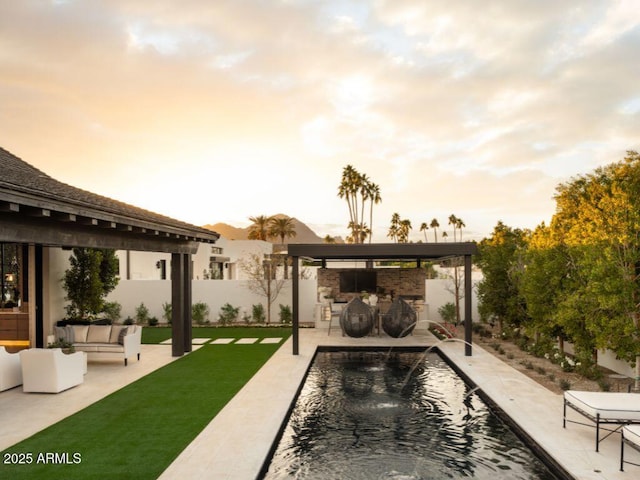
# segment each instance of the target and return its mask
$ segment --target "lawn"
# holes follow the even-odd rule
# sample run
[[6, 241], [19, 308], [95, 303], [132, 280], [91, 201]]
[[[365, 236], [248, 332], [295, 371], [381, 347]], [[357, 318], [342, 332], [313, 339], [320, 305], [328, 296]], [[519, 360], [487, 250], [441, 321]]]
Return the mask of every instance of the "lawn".
[[[23, 479], [59, 478], [83, 480], [108, 478], [129, 479], [156, 479], [181, 452], [259, 369], [282, 344], [231, 345], [206, 345], [116, 392], [96, 403], [2, 452], [2, 460], [23, 458], [28, 465], [8, 465], [5, 460], [0, 465], [0, 478]], [[270, 329], [258, 329], [266, 336], [278, 336]], [[220, 337], [232, 337], [229, 329], [215, 329], [211, 330], [226, 330]], [[247, 329], [240, 329], [243, 337], [250, 336]], [[280, 335], [287, 337], [290, 330]], [[144, 329], [150, 331], [162, 329]]]

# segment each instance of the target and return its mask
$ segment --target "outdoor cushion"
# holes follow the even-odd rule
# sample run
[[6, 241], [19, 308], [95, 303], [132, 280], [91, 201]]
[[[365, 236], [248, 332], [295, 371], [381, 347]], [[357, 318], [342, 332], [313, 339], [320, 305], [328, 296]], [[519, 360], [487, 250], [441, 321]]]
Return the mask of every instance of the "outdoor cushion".
[[110, 337], [108, 343], [115, 344], [119, 343], [119, 338], [122, 330], [125, 329], [126, 331], [126, 327], [119, 326], [117, 325], [113, 325], [111, 331]]
[[88, 331], [86, 342], [89, 343], [109, 343], [112, 328], [111, 325], [90, 325]]
[[640, 422], [640, 398], [639, 394], [619, 392], [596, 392], [576, 391], [570, 390], [564, 392], [565, 401], [581, 410], [592, 417], [599, 417], [601, 421], [610, 421], [617, 420], [633, 422]]
[[125, 337], [128, 333], [128, 327], [123, 327], [119, 333], [118, 342], [120, 345], [124, 345], [124, 339]]
[[87, 341], [87, 336], [89, 328], [89, 326], [87, 325], [73, 325], [74, 338], [74, 342], [72, 343], [86, 343]]
[[623, 434], [625, 439], [630, 443], [631, 443], [640, 449], [640, 425], [628, 425], [623, 428]]

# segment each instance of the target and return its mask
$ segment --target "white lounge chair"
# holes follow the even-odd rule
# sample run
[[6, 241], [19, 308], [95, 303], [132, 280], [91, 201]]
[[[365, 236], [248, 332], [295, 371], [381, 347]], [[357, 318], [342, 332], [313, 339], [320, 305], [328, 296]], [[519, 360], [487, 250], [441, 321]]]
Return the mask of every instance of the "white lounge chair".
[[[640, 395], [633, 393], [611, 392], [591, 392], [570, 390], [564, 392], [563, 421], [563, 428], [566, 428], [566, 422], [592, 426], [592, 425], [567, 419], [567, 407], [569, 407], [595, 423], [596, 433], [596, 452], [599, 451], [599, 443], [615, 432], [620, 430], [624, 425], [635, 424], [640, 424]], [[618, 425], [613, 430], [604, 428], [609, 433], [600, 439], [601, 425]]]
[[18, 386], [22, 384], [22, 377], [19, 353], [11, 353], [7, 352], [4, 346], [0, 346], [0, 392]]
[[624, 454], [625, 444], [630, 446], [639, 451], [640, 451], [640, 425], [627, 425], [622, 428], [621, 444], [620, 465], [620, 471], [624, 471], [624, 465], [625, 463], [637, 466], [640, 466], [640, 464], [628, 461], [624, 459]]
[[20, 358], [22, 367], [23, 391], [28, 392], [57, 393], [83, 383], [86, 363], [86, 358], [84, 352], [77, 352], [70, 354], [64, 354], [60, 348], [46, 349], [39, 349], [35, 348], [20, 351]]

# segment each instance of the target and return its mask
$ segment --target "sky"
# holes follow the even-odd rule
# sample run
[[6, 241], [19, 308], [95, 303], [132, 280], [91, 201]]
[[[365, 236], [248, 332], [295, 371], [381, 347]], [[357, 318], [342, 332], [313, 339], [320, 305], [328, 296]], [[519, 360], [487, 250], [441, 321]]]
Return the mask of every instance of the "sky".
[[347, 235], [348, 204], [336, 195], [344, 166], [351, 165], [379, 186], [382, 202], [374, 207], [373, 241], [385, 242], [393, 212], [412, 222], [411, 241], [425, 240], [419, 225], [436, 217], [444, 231], [452, 213], [464, 221], [463, 240], [486, 238], [499, 220], [514, 228], [532, 228], [551, 219], [555, 210], [554, 196], [557, 185], [623, 158], [627, 150], [640, 150], [640, 0], [505, 0], [501, 1], [399, 0], [0, 0], [0, 146], [60, 181], [197, 225], [225, 222], [241, 228], [250, 224], [248, 217], [283, 213], [300, 219], [321, 235]]

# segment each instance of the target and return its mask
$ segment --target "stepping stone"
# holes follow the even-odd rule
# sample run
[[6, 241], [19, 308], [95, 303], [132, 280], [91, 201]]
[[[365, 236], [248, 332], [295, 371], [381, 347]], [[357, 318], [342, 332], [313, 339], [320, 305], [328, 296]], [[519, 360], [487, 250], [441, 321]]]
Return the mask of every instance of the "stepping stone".
[[173, 343], [171, 338], [168, 339], [161, 342], [160, 343], [160, 344], [164, 344], [164, 345]]
[[268, 337], [263, 339], [262, 338], [261, 344], [276, 344], [281, 342], [282, 338], [283, 337]]
[[253, 344], [258, 341], [258, 338], [242, 338], [237, 341], [236, 340], [236, 344]]
[[214, 340], [209, 344], [228, 344], [234, 341], [236, 339], [234, 338], [219, 338]]
[[210, 338], [192, 338], [192, 344], [201, 345], [206, 343], [212, 339]]

